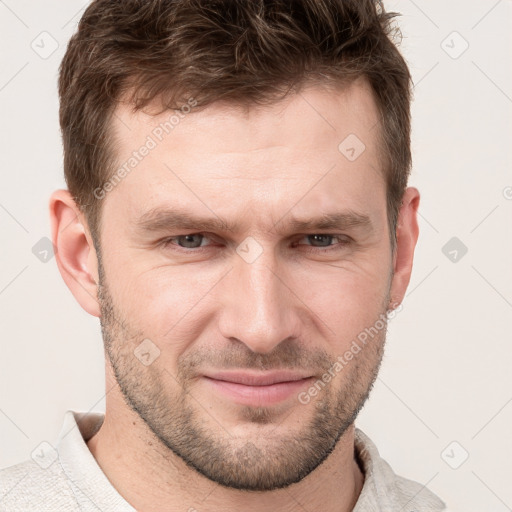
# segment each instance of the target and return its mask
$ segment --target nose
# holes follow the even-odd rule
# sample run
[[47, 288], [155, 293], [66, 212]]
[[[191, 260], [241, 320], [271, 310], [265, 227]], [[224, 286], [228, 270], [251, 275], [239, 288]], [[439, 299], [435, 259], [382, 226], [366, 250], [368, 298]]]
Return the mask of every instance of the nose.
[[299, 301], [288, 284], [282, 265], [280, 266], [271, 250], [267, 249], [253, 262], [249, 263], [237, 255], [234, 256], [234, 268], [222, 282], [221, 294], [224, 299], [220, 301], [223, 305], [220, 315], [219, 328], [223, 336], [227, 339], [236, 339], [242, 342], [254, 352], [265, 354], [270, 352], [283, 341], [289, 338], [298, 337], [298, 328], [300, 313], [298, 305]]

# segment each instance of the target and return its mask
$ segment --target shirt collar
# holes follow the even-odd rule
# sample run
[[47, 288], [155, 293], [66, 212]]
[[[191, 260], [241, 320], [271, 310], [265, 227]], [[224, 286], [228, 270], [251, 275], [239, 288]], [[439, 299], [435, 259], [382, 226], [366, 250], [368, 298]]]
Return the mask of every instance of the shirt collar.
[[[74, 492], [80, 494], [81, 500], [88, 499], [92, 501], [100, 495], [102, 504], [96, 504], [103, 512], [136, 512], [134, 508], [118, 493], [101, 469], [86, 443], [100, 428], [104, 419], [104, 414], [98, 412], [80, 413], [70, 410], [65, 413], [64, 422], [57, 441], [56, 446], [63, 469], [73, 485]], [[355, 506], [352, 512], [394, 512], [396, 505], [396, 500], [392, 498], [396, 492], [394, 488], [397, 477], [388, 463], [381, 458], [377, 448], [371, 440], [362, 430], [355, 428], [355, 455], [364, 477], [363, 487]]]
[[137, 512], [134, 508], [120, 495], [110, 482], [85, 443], [97, 432], [104, 420], [104, 413], [80, 413], [69, 410], [65, 413], [63, 425], [56, 443], [56, 449], [59, 454], [60, 463], [70, 482], [74, 493], [78, 501], [85, 503], [90, 502], [103, 512]]

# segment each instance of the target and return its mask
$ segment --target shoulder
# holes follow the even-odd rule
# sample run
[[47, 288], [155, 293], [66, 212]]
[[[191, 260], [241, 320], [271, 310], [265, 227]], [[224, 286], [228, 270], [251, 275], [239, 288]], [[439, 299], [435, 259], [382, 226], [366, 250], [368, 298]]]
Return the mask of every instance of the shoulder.
[[445, 503], [435, 494], [424, 485], [417, 482], [395, 474], [391, 487], [393, 491], [393, 495], [396, 502], [402, 506], [407, 507], [407, 509], [428, 512], [448, 512]]
[[424, 512], [447, 512], [445, 503], [425, 485], [396, 474], [388, 463], [381, 457], [377, 448], [370, 438], [360, 430], [356, 428], [355, 433], [355, 450], [358, 462], [365, 476], [365, 480], [361, 494], [354, 512], [376, 510], [390, 512], [397, 510]]
[[31, 459], [0, 470], [0, 512], [27, 512], [36, 511], [40, 512], [51, 511], [78, 511], [79, 509], [73, 493], [58, 458], [48, 467], [41, 466]]

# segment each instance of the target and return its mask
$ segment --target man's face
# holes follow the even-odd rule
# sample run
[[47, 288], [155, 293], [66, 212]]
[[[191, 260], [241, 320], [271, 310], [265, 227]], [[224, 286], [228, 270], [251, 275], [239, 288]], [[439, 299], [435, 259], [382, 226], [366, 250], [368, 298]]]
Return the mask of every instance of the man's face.
[[[376, 107], [366, 83], [359, 82], [339, 93], [313, 88], [271, 106], [244, 111], [218, 104], [183, 115], [168, 134], [160, 127], [174, 112], [167, 112], [155, 117], [120, 106], [114, 118], [119, 168], [144, 144], [151, 149], [106, 196], [102, 208], [100, 289], [103, 334], [111, 366], [126, 400], [161, 442], [202, 474], [223, 485], [242, 489], [269, 490], [298, 482], [324, 461], [366, 400], [380, 364], [385, 337], [382, 319], [389, 305], [392, 259], [386, 211], [386, 191], [377, 139], [380, 129]], [[380, 321], [380, 327], [341, 368], [334, 366], [364, 331]], [[293, 221], [310, 221], [322, 216], [341, 215], [337, 226], [296, 226]], [[227, 223], [227, 227], [178, 222], [175, 212]], [[239, 379], [269, 375], [281, 384], [260, 381], [258, 387], [231, 382]], [[318, 383], [331, 367], [331, 380]]]

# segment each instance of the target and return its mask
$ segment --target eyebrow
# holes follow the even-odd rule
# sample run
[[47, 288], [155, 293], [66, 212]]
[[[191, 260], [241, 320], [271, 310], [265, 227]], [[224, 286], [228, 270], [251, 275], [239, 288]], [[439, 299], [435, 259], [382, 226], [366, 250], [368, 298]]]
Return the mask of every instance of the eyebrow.
[[[187, 230], [199, 232], [204, 231], [241, 232], [241, 222], [230, 223], [218, 216], [204, 217], [179, 209], [157, 208], [150, 210], [142, 215], [136, 222], [137, 229], [144, 232], [159, 232], [173, 230]], [[373, 226], [369, 216], [352, 210], [338, 212], [324, 213], [312, 218], [302, 219], [286, 215], [274, 224], [271, 231], [279, 232], [287, 230], [297, 232], [303, 231], [362, 228], [372, 232]], [[286, 227], [275, 227], [283, 224]]]

